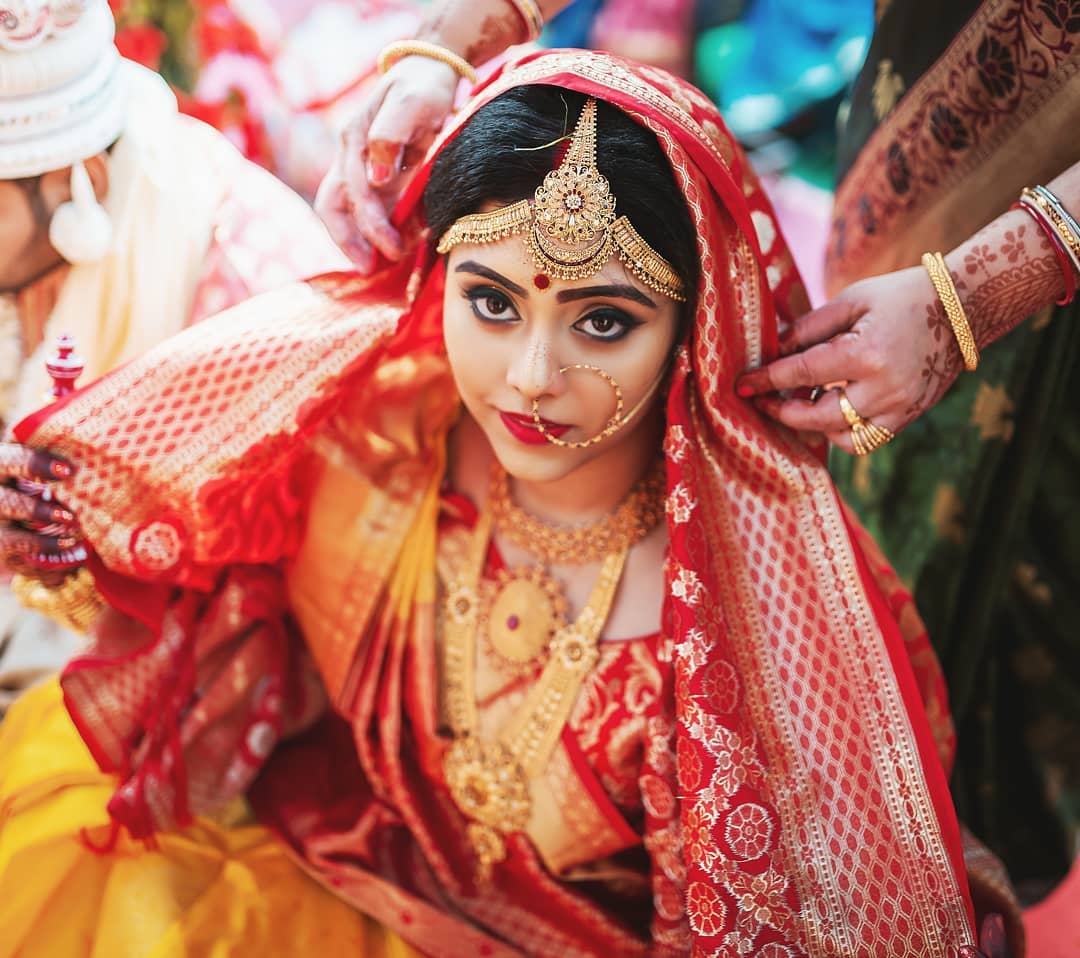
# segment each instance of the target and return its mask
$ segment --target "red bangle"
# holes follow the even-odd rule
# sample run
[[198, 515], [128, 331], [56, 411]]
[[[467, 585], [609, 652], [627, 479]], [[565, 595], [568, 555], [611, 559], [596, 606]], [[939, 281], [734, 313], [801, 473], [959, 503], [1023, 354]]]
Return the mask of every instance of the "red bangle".
[[1074, 300], [1076, 292], [1076, 275], [1071, 261], [1057, 232], [1048, 224], [1024, 201], [1019, 201], [1012, 204], [1010, 210], [1021, 209], [1028, 213], [1038, 226], [1050, 243], [1065, 278], [1066, 289], [1062, 298], [1056, 301], [1058, 305], [1068, 305]]

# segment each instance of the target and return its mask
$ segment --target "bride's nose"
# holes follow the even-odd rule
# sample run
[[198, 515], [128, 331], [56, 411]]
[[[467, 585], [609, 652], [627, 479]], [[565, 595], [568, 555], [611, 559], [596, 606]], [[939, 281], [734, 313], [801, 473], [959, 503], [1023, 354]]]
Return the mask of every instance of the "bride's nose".
[[551, 394], [558, 390], [561, 377], [558, 363], [555, 358], [553, 345], [550, 338], [537, 330], [528, 339], [523, 350], [515, 356], [507, 371], [507, 383], [519, 392], [529, 401]]

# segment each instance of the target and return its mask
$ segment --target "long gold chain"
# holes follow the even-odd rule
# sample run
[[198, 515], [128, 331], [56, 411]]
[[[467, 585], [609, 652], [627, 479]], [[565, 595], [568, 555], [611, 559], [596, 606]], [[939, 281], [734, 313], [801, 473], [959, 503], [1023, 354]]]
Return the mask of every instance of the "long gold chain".
[[654, 528], [664, 515], [666, 477], [660, 464], [633, 487], [613, 513], [589, 525], [567, 527], [553, 526], [529, 514], [512, 501], [506, 472], [495, 465], [489, 492], [490, 507], [497, 530], [515, 545], [525, 550], [543, 564], [585, 565], [600, 561], [609, 555], [629, 548], [641, 541]]
[[491, 501], [475, 526], [461, 571], [448, 582], [442, 610], [443, 656], [443, 718], [455, 738], [443, 759], [444, 776], [456, 805], [469, 820], [467, 834], [476, 854], [478, 880], [487, 881], [493, 865], [506, 857], [505, 835], [525, 830], [532, 811], [531, 780], [543, 772], [569, 717], [582, 683], [599, 658], [598, 639], [608, 617], [630, 547], [605, 556], [598, 581], [584, 610], [574, 622], [558, 629], [549, 647], [551, 653], [537, 681], [495, 741], [484, 741], [477, 736], [478, 722], [475, 681], [481, 578], [492, 527]]

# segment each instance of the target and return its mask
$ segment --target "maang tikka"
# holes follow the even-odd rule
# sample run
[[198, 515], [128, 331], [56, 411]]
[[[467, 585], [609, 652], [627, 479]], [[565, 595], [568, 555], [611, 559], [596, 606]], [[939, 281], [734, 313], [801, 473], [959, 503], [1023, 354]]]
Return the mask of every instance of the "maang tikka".
[[677, 301], [685, 301], [685, 284], [669, 262], [653, 250], [634, 228], [626, 216], [615, 216], [615, 200], [607, 180], [596, 167], [597, 100], [588, 98], [571, 138], [570, 146], [559, 167], [548, 173], [530, 201], [526, 199], [492, 211], [466, 215], [453, 224], [438, 241], [437, 253], [444, 254], [460, 243], [493, 243], [513, 235], [522, 234], [538, 270], [564, 280], [586, 279], [600, 271], [614, 253], [644, 285]]

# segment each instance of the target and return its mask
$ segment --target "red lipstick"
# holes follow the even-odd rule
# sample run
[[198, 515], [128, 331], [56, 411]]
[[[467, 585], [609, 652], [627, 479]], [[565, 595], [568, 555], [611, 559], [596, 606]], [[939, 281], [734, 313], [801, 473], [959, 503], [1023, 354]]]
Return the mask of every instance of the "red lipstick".
[[[549, 444], [547, 440], [537, 427], [531, 415], [523, 415], [499, 411], [500, 418], [510, 434], [523, 443], [531, 445], [540, 445]], [[558, 439], [573, 427], [542, 419], [546, 432]]]

